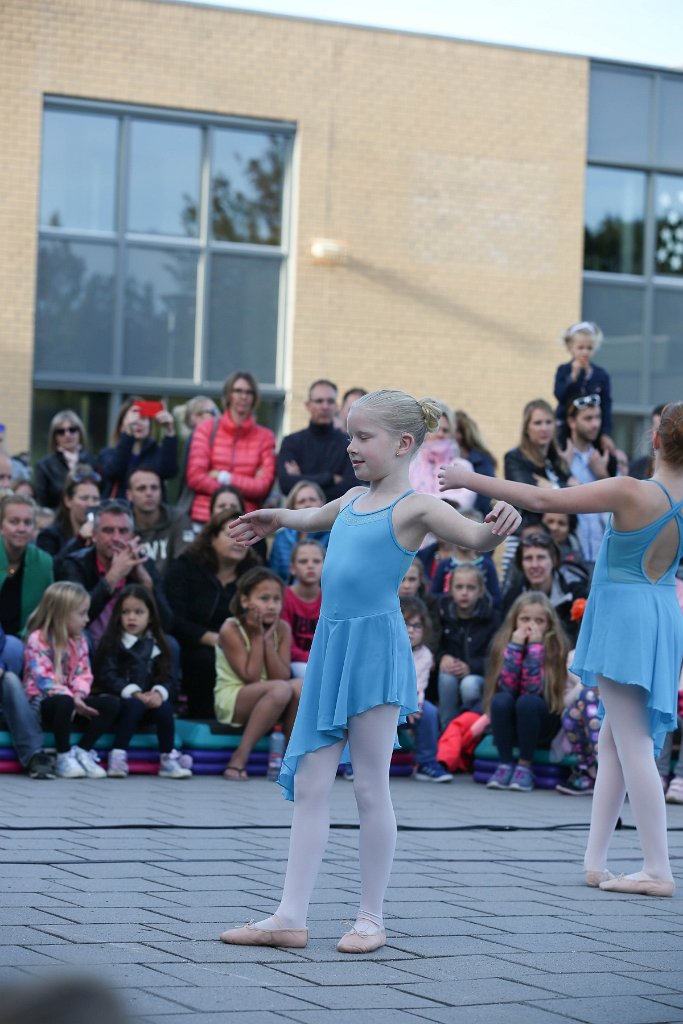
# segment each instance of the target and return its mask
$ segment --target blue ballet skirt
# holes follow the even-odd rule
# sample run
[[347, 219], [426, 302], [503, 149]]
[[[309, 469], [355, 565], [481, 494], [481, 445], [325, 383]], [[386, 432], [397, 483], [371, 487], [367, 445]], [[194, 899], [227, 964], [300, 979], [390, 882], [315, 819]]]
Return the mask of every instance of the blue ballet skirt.
[[[416, 553], [403, 548], [396, 539], [391, 520], [396, 502], [380, 510], [364, 513], [355, 510], [356, 497], [340, 511], [331, 532], [322, 577], [322, 606], [306, 669], [299, 707], [278, 780], [285, 799], [294, 800], [294, 779], [299, 759], [305, 754], [345, 739], [350, 718], [377, 706], [388, 704], [400, 707], [400, 721], [417, 710], [417, 687], [413, 656], [397, 594], [399, 586]], [[345, 749], [340, 760], [348, 760]]]
[[[598, 674], [620, 683], [638, 685], [647, 691], [647, 706], [650, 728], [656, 755], [660, 752], [667, 732], [676, 728], [678, 685], [683, 658], [683, 616], [677, 600], [675, 585], [676, 571], [683, 552], [683, 502], [675, 504], [659, 481], [650, 481], [662, 487], [671, 504], [669, 511], [647, 526], [635, 531], [623, 532], [614, 530], [610, 522], [605, 532], [596, 563], [590, 591], [573, 660], [572, 670], [589, 686], [599, 686]], [[666, 573], [655, 582], [649, 579], [643, 568], [645, 556], [652, 542], [664, 526], [675, 517], [678, 521], [679, 545], [675, 559]]]

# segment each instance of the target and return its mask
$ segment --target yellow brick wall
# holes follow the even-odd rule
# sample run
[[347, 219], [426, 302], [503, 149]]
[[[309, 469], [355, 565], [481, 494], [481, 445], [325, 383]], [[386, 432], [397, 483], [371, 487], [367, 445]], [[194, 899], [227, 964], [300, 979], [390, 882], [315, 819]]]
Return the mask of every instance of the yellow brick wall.
[[[1, 419], [7, 424], [12, 450], [25, 445], [29, 431], [42, 98], [44, 93], [296, 121], [298, 154], [292, 328], [283, 383], [291, 382], [287, 429], [302, 426], [307, 382], [318, 376], [332, 377], [340, 386], [399, 387], [418, 394], [430, 393], [474, 415], [497, 454], [516, 441], [523, 402], [539, 395], [551, 398], [554, 368], [563, 355], [557, 336], [579, 314], [580, 298], [588, 63], [576, 58], [150, 0], [3, 0], [0, 83], [0, 310]], [[348, 248], [348, 261], [342, 266], [316, 265], [309, 252], [314, 237], [340, 239]]]

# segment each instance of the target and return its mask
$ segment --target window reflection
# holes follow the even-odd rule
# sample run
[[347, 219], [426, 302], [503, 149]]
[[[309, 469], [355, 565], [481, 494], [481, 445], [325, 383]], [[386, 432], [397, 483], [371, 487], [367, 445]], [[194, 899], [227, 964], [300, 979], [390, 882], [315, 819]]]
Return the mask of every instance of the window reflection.
[[597, 281], [584, 281], [582, 318], [599, 323], [605, 335], [605, 342], [599, 352], [599, 362], [610, 372], [613, 393], [620, 402], [638, 403], [641, 399], [642, 351], [644, 320], [644, 287], [628, 287], [618, 284], [604, 284]]
[[659, 100], [659, 112], [657, 136], [658, 161], [667, 166], [676, 165], [683, 166], [683, 79], [680, 75], [675, 78], [663, 76], [660, 83]]
[[588, 152], [590, 158], [641, 163], [648, 159], [650, 134], [648, 130], [651, 107], [651, 97], [654, 79], [652, 73], [599, 66], [591, 68], [590, 81], [590, 106]]
[[133, 376], [171, 378], [191, 378], [193, 373], [197, 259], [195, 254], [167, 249], [163, 250], [131, 247], [128, 252], [125, 289], [123, 374]]
[[645, 173], [598, 167], [588, 167], [586, 172], [585, 239], [584, 268], [588, 270], [618, 273], [643, 274], [643, 233], [645, 194]]
[[677, 289], [656, 289], [654, 295], [654, 311], [652, 357], [652, 388], [651, 399], [653, 403], [667, 402], [679, 399], [683, 391], [683, 293]]
[[115, 180], [117, 161], [117, 119], [113, 117], [53, 110], [45, 110], [43, 128], [40, 221], [42, 226], [77, 229], [109, 231], [114, 230], [115, 192]]
[[273, 134], [269, 135], [249, 131], [215, 130], [213, 140], [213, 155], [211, 185], [211, 215], [213, 236], [216, 240], [260, 244], [279, 245], [281, 240], [282, 194], [286, 145], [284, 137]]
[[656, 215], [656, 273], [682, 275], [683, 271], [683, 177], [659, 176], [656, 183], [656, 197], [655, 201]]
[[35, 372], [68, 371], [76, 375], [111, 373], [111, 350], [113, 327], [115, 252], [113, 246], [44, 239], [39, 248], [36, 312]]
[[261, 382], [274, 382], [276, 378], [276, 358], [280, 260], [226, 255], [217, 255], [212, 258], [209, 304], [209, 338], [206, 377], [211, 380], [221, 380], [237, 367], [253, 372]]
[[160, 123], [148, 120], [131, 121], [130, 132], [130, 184], [128, 204], [128, 229], [133, 232], [196, 236], [198, 232], [198, 216], [201, 134], [200, 129], [194, 126]]

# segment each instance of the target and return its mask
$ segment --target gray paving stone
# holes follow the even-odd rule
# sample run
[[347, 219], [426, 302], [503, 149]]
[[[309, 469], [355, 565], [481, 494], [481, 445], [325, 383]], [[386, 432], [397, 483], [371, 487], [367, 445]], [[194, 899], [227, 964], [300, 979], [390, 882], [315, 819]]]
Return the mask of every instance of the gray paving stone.
[[[581, 973], [576, 972], [566, 976], [560, 973], [544, 976], [538, 975], [535, 981], [537, 987], [568, 996], [578, 992], [594, 991], [602, 996], [625, 996], [638, 995], [661, 996], [668, 990], [680, 990], [683, 986], [683, 979], [680, 972], [645, 972], [641, 974], [626, 974], [627, 966], [623, 965], [620, 973], [609, 973], [602, 971]], [[676, 980], [672, 983], [674, 975]]]
[[434, 1002], [428, 998], [410, 994], [391, 986], [377, 984], [373, 985], [326, 985], [309, 986], [303, 994], [301, 988], [289, 987], [278, 987], [277, 991], [292, 995], [299, 994], [311, 1004], [332, 1010], [341, 1009], [360, 1011], [380, 1009], [410, 1009], [433, 1006]]
[[401, 984], [401, 991], [431, 999], [436, 1002], [451, 1006], [458, 1006], [477, 1003], [530, 1001], [543, 998], [543, 990], [527, 983], [513, 981], [503, 978], [468, 979], [463, 978], [456, 981], [435, 981]]
[[[413, 1011], [416, 1020], [432, 1021], [441, 1024], [559, 1024], [566, 1023], [568, 1018], [545, 1009], [541, 1009], [527, 1004], [508, 1002], [502, 1004], [486, 1004], [438, 1009], [417, 1009]], [[617, 1024], [610, 1020], [609, 1024]], [[608, 1024], [607, 1019], [602, 1024]]]
[[[359, 1021], [358, 1011], [354, 1011], [352, 1015], [346, 1010], [326, 1010], [322, 1018], [320, 1008], [306, 1011], [287, 1012], [287, 1018], [300, 1024], [320, 1024], [321, 1019], [327, 1024], [352, 1024]], [[420, 1018], [416, 1017], [417, 1009], [407, 1011], [398, 1009], [375, 1008], [366, 1020], [371, 1020], [373, 1024], [414, 1024]]]
[[593, 996], [563, 1000], [559, 998], [550, 1002], [534, 1001], [532, 1005], [556, 1013], [561, 1013], [585, 1024], [605, 1024], [611, 1022], [622, 1024], [672, 1024], [672, 1022], [683, 1020], [683, 1016], [673, 1009], [674, 1017], [659, 1003], [637, 996], [629, 997], [607, 997]]
[[540, 975], [538, 967], [521, 964], [516, 960], [486, 955], [470, 954], [454, 956], [429, 956], [402, 962], [401, 969], [425, 979], [433, 979], [439, 981], [453, 981], [464, 978], [474, 979], [479, 978], [507, 978], [511, 980], [523, 980], [527, 982]]
[[224, 986], [214, 986], [204, 985], [200, 987], [184, 986], [180, 987], [168, 986], [164, 989], [164, 996], [179, 1005], [181, 1013], [183, 1008], [199, 1012], [244, 1011], [267, 1010], [274, 1011], [307, 1009], [314, 1005], [306, 1001], [302, 994], [309, 990], [301, 986], [297, 991], [301, 994], [296, 996], [283, 993], [271, 988], [259, 987], [237, 987], [229, 990]]
[[270, 966], [258, 963], [241, 962], [236, 964], [215, 963], [211, 964], [180, 963], [176, 964], [155, 964], [153, 973], [157, 975], [157, 980], [145, 983], [148, 988], [154, 985], [172, 985], [178, 982], [200, 987], [204, 984], [245, 987], [252, 986], [277, 987], [289, 986], [310, 987], [313, 982], [281, 972], [278, 965]]

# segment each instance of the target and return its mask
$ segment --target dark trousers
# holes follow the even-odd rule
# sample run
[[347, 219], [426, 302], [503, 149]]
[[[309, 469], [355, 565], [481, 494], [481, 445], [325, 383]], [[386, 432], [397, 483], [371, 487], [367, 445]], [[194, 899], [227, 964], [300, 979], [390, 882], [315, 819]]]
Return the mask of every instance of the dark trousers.
[[490, 713], [491, 727], [500, 758], [500, 763], [509, 764], [514, 763], [513, 746], [518, 745], [520, 760], [531, 761], [538, 746], [548, 744], [559, 730], [561, 723], [560, 715], [550, 712], [544, 698], [538, 695], [524, 694], [516, 698], [510, 693], [503, 691], [495, 694], [492, 700]]
[[187, 713], [190, 718], [209, 719], [215, 719], [214, 704], [215, 667], [216, 648], [204, 645], [198, 645], [194, 647], [181, 649], [182, 683], [182, 689], [187, 698]]
[[70, 749], [70, 732], [83, 730], [79, 743], [82, 749], [90, 750], [101, 736], [110, 729], [118, 714], [120, 702], [118, 697], [103, 694], [87, 697], [84, 703], [98, 711], [98, 716], [93, 718], [78, 716], [72, 719], [74, 708], [74, 701], [71, 696], [60, 694], [44, 698], [40, 704], [42, 728], [53, 730], [57, 752], [64, 753]]
[[127, 750], [133, 735], [142, 724], [153, 724], [156, 728], [159, 745], [160, 753], [170, 753], [174, 745], [174, 721], [173, 712], [170, 702], [166, 700], [159, 708], [148, 708], [139, 700], [134, 697], [120, 699], [121, 708], [114, 739], [114, 749]]

